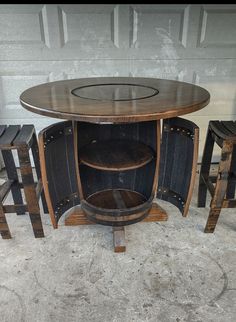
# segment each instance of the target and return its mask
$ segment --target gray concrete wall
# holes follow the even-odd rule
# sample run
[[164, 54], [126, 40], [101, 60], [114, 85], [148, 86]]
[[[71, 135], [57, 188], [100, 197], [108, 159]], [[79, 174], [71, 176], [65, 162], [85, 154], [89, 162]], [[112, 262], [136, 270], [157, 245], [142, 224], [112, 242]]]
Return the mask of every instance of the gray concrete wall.
[[17, 5], [0, 5], [0, 124], [34, 123], [38, 130], [57, 120], [44, 117], [28, 112], [19, 105], [19, 94], [27, 88], [44, 82], [81, 77], [104, 76], [141, 76], [174, 79], [201, 85], [211, 92], [211, 102], [206, 108], [185, 117], [196, 122], [201, 127], [200, 148], [200, 158], [205, 137], [207, 125], [210, 119], [236, 120], [236, 5], [176, 5], [172, 4], [164, 5], [86, 5]]

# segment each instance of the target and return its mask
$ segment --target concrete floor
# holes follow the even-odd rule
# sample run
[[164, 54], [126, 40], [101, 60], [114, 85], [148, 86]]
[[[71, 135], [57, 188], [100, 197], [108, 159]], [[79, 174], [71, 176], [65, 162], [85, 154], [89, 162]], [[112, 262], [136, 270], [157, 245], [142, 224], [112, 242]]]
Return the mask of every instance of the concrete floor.
[[6, 215], [13, 236], [12, 240], [0, 240], [0, 322], [69, 322], [73, 321], [90, 322], [141, 322], [145, 321], [176, 322], [205, 322], [209, 321], [220, 322], [236, 322], [236, 218], [234, 209], [223, 210], [214, 234], [203, 234], [209, 208], [201, 209], [196, 207], [196, 188], [195, 190], [188, 217], [182, 218], [177, 208], [164, 202], [159, 202], [168, 211], [169, 221], [161, 223], [140, 223], [126, 227], [127, 247], [126, 253], [113, 253], [112, 228], [98, 225], [71, 227], [60, 226], [56, 231], [52, 228], [48, 215], [42, 215], [46, 237], [41, 239], [34, 239], [28, 215], [19, 217], [14, 214]]

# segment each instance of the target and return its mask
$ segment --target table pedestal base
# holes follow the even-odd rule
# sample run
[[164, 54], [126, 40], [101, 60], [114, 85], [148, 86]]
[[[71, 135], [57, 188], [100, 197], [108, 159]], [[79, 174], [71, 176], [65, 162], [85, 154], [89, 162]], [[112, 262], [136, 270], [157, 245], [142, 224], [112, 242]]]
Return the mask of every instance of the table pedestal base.
[[[93, 222], [88, 220], [85, 214], [81, 208], [80, 206], [75, 206], [69, 210], [65, 219], [65, 226], [74, 226], [81, 225], [96, 224]], [[168, 220], [168, 216], [165, 210], [156, 203], [153, 203], [152, 206], [151, 210], [149, 212], [148, 216], [140, 222], [149, 222], [166, 221]], [[113, 227], [113, 231], [114, 249], [115, 252], [125, 252], [126, 248], [125, 239], [125, 230], [124, 226], [120, 227]]]

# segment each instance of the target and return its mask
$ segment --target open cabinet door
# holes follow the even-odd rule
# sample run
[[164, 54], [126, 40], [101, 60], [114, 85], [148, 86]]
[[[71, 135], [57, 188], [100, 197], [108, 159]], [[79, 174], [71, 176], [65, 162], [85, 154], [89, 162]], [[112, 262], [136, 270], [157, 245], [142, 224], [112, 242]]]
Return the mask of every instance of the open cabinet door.
[[80, 203], [78, 193], [74, 155], [74, 142], [72, 126], [72, 121], [63, 121], [52, 125], [42, 130], [39, 134], [39, 145], [41, 166], [42, 176], [48, 208], [54, 228], [57, 228], [58, 222], [60, 218], [64, 213], [67, 210]]
[[196, 124], [188, 120], [178, 117], [174, 118], [163, 120], [163, 126], [161, 148], [161, 153], [159, 175], [157, 195], [157, 198], [167, 201], [178, 207], [184, 217], [187, 215], [193, 191], [197, 165], [199, 136], [199, 129]]

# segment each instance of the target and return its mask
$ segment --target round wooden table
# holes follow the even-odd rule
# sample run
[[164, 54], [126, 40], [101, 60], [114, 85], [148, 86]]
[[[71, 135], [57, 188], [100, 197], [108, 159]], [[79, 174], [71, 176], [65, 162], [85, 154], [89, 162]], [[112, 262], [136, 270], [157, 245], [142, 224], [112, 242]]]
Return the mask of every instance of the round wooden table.
[[[48, 83], [29, 88], [21, 94], [20, 99], [22, 106], [35, 113], [68, 120], [51, 125], [39, 133], [40, 157], [43, 183], [49, 210], [53, 225], [56, 229], [60, 218], [67, 210], [66, 225], [75, 225], [93, 223], [113, 226], [114, 234], [115, 251], [125, 251], [124, 226], [141, 221], [158, 221], [167, 220], [167, 212], [154, 202], [155, 197], [171, 202], [178, 207], [185, 217], [187, 214], [192, 194], [197, 163], [198, 143], [198, 127], [192, 122], [178, 117], [198, 110], [209, 104], [210, 96], [207, 90], [198, 86], [178, 81], [148, 78], [112, 77], [100, 77], [68, 80]], [[163, 120], [162, 131], [159, 121]]]

